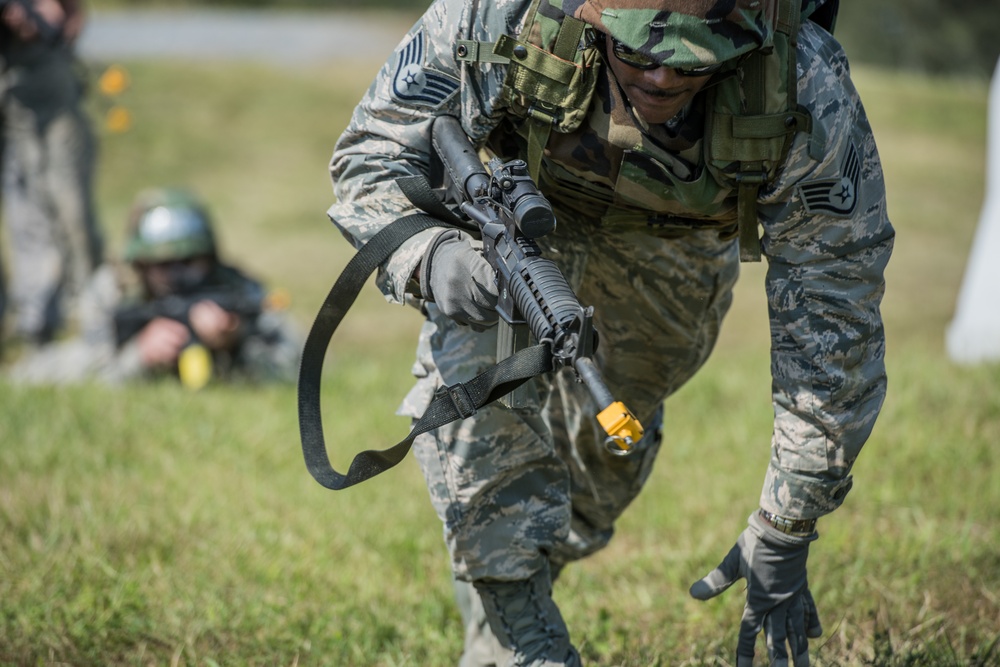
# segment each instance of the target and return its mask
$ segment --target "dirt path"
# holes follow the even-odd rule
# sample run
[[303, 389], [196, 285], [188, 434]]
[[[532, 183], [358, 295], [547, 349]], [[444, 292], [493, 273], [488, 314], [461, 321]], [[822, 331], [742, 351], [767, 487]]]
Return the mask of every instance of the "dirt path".
[[92, 11], [89, 15], [89, 22], [79, 42], [79, 54], [87, 60], [110, 60], [128, 58], [164, 58], [198, 60], [246, 60], [293, 66], [327, 61], [343, 57], [385, 57], [392, 51], [414, 18], [399, 14], [380, 14], [235, 10], [193, 10], [140, 10]]

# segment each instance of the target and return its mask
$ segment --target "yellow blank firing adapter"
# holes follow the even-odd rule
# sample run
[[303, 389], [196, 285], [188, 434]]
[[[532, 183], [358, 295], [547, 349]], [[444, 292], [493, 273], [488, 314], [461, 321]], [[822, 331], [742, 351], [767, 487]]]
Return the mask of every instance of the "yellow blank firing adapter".
[[615, 400], [600, 374], [591, 356], [581, 356], [575, 360], [574, 365], [580, 379], [588, 388], [598, 407], [605, 406], [595, 417], [606, 432], [605, 447], [608, 452], [617, 456], [627, 456], [643, 436], [643, 429], [639, 421], [622, 402]]
[[182, 385], [191, 390], [198, 390], [205, 386], [212, 377], [213, 366], [211, 354], [202, 344], [192, 344], [183, 349], [178, 360], [178, 374]]
[[605, 441], [605, 447], [610, 453], [620, 456], [627, 455], [642, 437], [644, 432], [640, 423], [636, 418], [622, 402], [616, 400], [597, 415], [597, 419], [608, 435]]

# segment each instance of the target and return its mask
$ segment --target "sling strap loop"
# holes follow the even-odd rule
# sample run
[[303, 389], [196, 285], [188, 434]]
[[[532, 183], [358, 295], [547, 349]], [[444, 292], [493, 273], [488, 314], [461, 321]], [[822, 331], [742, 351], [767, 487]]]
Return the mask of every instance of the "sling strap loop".
[[498, 64], [507, 64], [511, 60], [507, 57], [502, 55], [498, 55], [493, 52], [495, 43], [470, 40], [457, 40], [456, 45], [455, 58], [461, 62], [468, 62], [473, 63], [482, 62]]
[[556, 41], [553, 47], [553, 54], [557, 57], [567, 61], [574, 61], [586, 28], [587, 24], [580, 20], [570, 16], [564, 18], [557, 36]]
[[396, 184], [412, 204], [444, 223], [478, 233], [478, 226], [460, 217], [454, 213], [438, 198], [425, 177], [420, 175], [396, 178]]
[[326, 352], [333, 335], [370, 275], [405, 241], [421, 231], [459, 220], [437, 199], [423, 177], [397, 179], [401, 188], [415, 204], [420, 201], [434, 212], [435, 216], [419, 213], [400, 218], [378, 232], [352, 258], [327, 295], [308, 334], [303, 350], [298, 379], [298, 406], [301, 444], [306, 467], [315, 480], [328, 489], [341, 490], [380, 474], [403, 460], [416, 437], [453, 421], [471, 416], [479, 409], [509, 393], [528, 380], [552, 369], [551, 351], [546, 343], [526, 348], [488, 369], [471, 380], [440, 389], [422, 416], [415, 422], [406, 438], [388, 449], [362, 451], [354, 457], [345, 475], [332, 468], [326, 447], [321, 416], [321, 379]]
[[[761, 247], [759, 234], [756, 201], [760, 187], [764, 182], [767, 175], [763, 172], [746, 171], [737, 175], [738, 188], [737, 203], [739, 238], [739, 253], [741, 262], [759, 262], [761, 258]], [[752, 168], [752, 163], [741, 163]]]
[[325, 446], [320, 405], [320, 392], [323, 364], [330, 339], [371, 274], [404, 241], [420, 231], [441, 225], [440, 221], [425, 214], [416, 214], [399, 219], [380, 231], [356, 253], [334, 284], [323, 303], [308, 334], [303, 350], [298, 379], [298, 403], [300, 434], [304, 458], [308, 470], [319, 483], [328, 488], [341, 489], [368, 478], [398, 463], [409, 449], [409, 444], [401, 443], [383, 452], [363, 452], [356, 457], [345, 477], [331, 467]]

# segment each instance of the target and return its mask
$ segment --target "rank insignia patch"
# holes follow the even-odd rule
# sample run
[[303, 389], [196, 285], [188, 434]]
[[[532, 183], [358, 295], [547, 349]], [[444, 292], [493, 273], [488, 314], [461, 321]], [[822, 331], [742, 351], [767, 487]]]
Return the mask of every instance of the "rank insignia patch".
[[856, 149], [852, 143], [848, 148], [841, 170], [841, 178], [825, 179], [805, 182], [797, 187], [807, 213], [823, 213], [848, 218], [854, 211], [857, 205], [861, 178], [861, 162]]
[[424, 67], [425, 49], [425, 37], [422, 29], [398, 53], [395, 73], [392, 82], [392, 93], [394, 98], [408, 104], [433, 107], [439, 107], [459, 89], [459, 82], [454, 78]]

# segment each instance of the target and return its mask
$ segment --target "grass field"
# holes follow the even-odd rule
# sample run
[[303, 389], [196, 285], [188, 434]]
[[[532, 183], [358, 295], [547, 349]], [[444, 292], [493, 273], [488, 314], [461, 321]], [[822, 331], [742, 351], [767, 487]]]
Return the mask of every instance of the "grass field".
[[[437, 666], [455, 664], [462, 638], [438, 523], [412, 460], [361, 487], [334, 494], [313, 483], [301, 461], [293, 387], [211, 387], [195, 395], [168, 383], [130, 387], [17, 388], [0, 382], [0, 664]], [[943, 342], [983, 197], [986, 83], [927, 79], [862, 69], [856, 72], [882, 152], [898, 239], [885, 301], [891, 391], [879, 423], [855, 469], [856, 487], [842, 509], [823, 522], [810, 561], [811, 583], [826, 631], [813, 645], [813, 665], [1000, 665], [1000, 463], [1000, 367], [956, 367], [943, 356]], [[379, 62], [344, 62], [296, 71], [230, 65], [126, 62], [134, 85], [120, 100], [136, 117], [131, 132], [103, 137], [97, 199], [113, 251], [120, 249], [123, 218], [133, 193], [150, 184], [186, 183], [196, 186], [216, 211], [224, 253], [293, 295], [293, 311], [305, 327], [351, 252], [323, 215], [332, 198], [325, 167], [335, 140]], [[703, 372], [668, 403], [667, 443], [647, 489], [620, 523], [617, 538], [607, 550], [565, 572], [555, 593], [588, 664], [605, 666], [730, 665], [742, 603], [737, 590], [707, 604], [690, 600], [686, 588], [725, 555], [755, 504], [768, 458], [771, 418], [762, 266], [747, 266], [718, 350]], [[418, 313], [388, 305], [370, 288], [332, 344], [324, 387], [325, 420], [335, 466], [342, 470], [356, 450], [395, 443], [406, 431], [405, 419], [390, 417], [406, 388]], [[92, 99], [96, 118], [110, 103]]]

